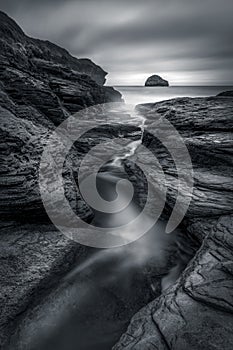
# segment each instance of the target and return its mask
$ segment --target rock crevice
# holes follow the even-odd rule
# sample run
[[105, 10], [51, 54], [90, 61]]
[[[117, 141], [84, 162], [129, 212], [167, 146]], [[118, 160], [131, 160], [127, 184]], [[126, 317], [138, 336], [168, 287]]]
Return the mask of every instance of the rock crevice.
[[[139, 311], [133, 318], [126, 332], [115, 346], [113, 350], [148, 349], [172, 349], [179, 350], [224, 349], [228, 350], [232, 349], [233, 339], [232, 335], [233, 319], [232, 315], [233, 309], [232, 249], [233, 237], [233, 180], [232, 176], [233, 154], [233, 100], [224, 96], [207, 98], [183, 98], [138, 106], [138, 110], [146, 117], [145, 129], [151, 130], [157, 126], [160, 119], [167, 118], [181, 134], [192, 158], [194, 174], [194, 189], [191, 203], [182, 224], [184, 232], [200, 242], [201, 246], [175, 284], [163, 292], [161, 296]], [[144, 133], [143, 143], [156, 155], [163, 167], [169, 192], [167, 196], [168, 210], [168, 216], [175, 201], [177, 184], [173, 162], [169, 153], [148, 133]], [[158, 187], [162, 179], [157, 168], [151, 170], [151, 176], [154, 186]], [[151, 159], [143, 159], [149, 163]]]

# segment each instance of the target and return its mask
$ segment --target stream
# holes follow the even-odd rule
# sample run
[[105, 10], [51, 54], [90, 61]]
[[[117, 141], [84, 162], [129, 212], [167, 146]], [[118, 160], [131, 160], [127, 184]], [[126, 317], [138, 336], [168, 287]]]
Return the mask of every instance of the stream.
[[[136, 241], [122, 247], [109, 249], [92, 249], [90, 256], [79, 265], [74, 267], [63, 279], [58, 287], [54, 290], [38, 305], [28, 311], [16, 334], [12, 339], [9, 349], [52, 350], [109, 350], [118, 340], [121, 335], [126, 329], [131, 317], [142, 307], [161, 294], [162, 290], [175, 282], [187, 262], [187, 257], [179, 259], [177, 251], [177, 243], [182, 235], [179, 230], [169, 235], [165, 234], [166, 222], [159, 220], [145, 235]], [[120, 179], [121, 175], [125, 176], [122, 159], [131, 157], [135, 152], [142, 141], [145, 119], [139, 115], [142, 134], [140, 139], [129, 143], [126, 148], [124, 154], [119, 154], [97, 178], [97, 186], [101, 196], [110, 201], [114, 199], [116, 182]], [[104, 214], [94, 210], [94, 218], [92, 223], [97, 226], [109, 228], [122, 225], [136, 217], [141, 210], [136, 202], [132, 201], [127, 207], [117, 214]]]

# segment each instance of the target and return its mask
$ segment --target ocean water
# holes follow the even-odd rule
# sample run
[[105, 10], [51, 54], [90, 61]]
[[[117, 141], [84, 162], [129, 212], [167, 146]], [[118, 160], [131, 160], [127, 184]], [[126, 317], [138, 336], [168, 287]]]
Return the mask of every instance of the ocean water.
[[157, 102], [174, 98], [181, 97], [199, 97], [214, 96], [221, 92], [228, 90], [232, 90], [233, 86], [181, 86], [159, 87], [155, 87], [133, 86], [114, 86], [114, 88], [121, 92], [126, 103], [129, 104], [135, 105], [143, 103]]

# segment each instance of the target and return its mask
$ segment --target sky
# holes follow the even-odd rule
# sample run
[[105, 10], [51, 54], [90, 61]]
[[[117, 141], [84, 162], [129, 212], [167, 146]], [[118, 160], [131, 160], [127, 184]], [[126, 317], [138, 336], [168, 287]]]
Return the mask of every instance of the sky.
[[233, 85], [233, 47], [232, 43], [233, 31], [233, 0], [65, 0], [0, 0], [0, 8], [16, 20], [26, 33], [31, 36], [52, 41], [65, 48], [73, 55], [79, 58], [87, 57], [91, 59], [109, 73], [107, 77], [107, 85], [143, 85], [147, 77], [153, 74], [158, 74], [169, 81], [171, 85]]

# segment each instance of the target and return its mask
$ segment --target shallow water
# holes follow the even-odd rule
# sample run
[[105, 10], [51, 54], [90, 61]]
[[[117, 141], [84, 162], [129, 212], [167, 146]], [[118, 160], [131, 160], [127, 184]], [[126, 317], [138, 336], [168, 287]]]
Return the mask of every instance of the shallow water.
[[[110, 350], [125, 330], [131, 317], [141, 308], [161, 293], [161, 278], [166, 274], [177, 259], [176, 253], [177, 249], [176, 245], [177, 233], [170, 235], [165, 234], [165, 222], [159, 221], [145, 235], [135, 242], [118, 248], [108, 249], [95, 249], [91, 255], [80, 264], [74, 267], [61, 281], [60, 285], [29, 312], [20, 326], [16, 342], [13, 341], [9, 350], [17, 349], [46, 350]], [[138, 214], [136, 203], [132, 203], [118, 214], [101, 215], [95, 211], [94, 222], [103, 227], [109, 227], [112, 223], [120, 225]], [[100, 173], [99, 189], [102, 195], [111, 201], [115, 195], [114, 188], [117, 177], [107, 173]]]
[[[65, 276], [60, 285], [38, 305], [28, 312], [18, 331], [16, 342], [12, 341], [10, 349], [18, 349], [73, 350], [109, 350], [116, 343], [120, 336], [126, 329], [130, 318], [141, 308], [161, 293], [161, 283], [164, 277], [177, 262], [177, 239], [179, 232], [169, 235], [165, 234], [165, 222], [159, 221], [146, 234], [138, 240], [126, 246], [112, 249], [96, 249], [95, 253], [78, 266], [74, 266], [71, 272]], [[107, 200], [111, 200], [115, 197], [116, 163], [120, 165], [116, 168], [120, 174], [121, 158], [130, 157], [135, 151], [141, 141], [141, 137], [138, 141], [133, 141], [125, 148], [125, 152], [109, 165], [109, 169], [99, 174], [100, 185], [99, 190]], [[137, 203], [132, 202], [118, 214], [108, 215], [95, 212], [93, 223], [97, 226], [105, 227], [120, 226], [138, 215]], [[136, 121], [143, 132], [143, 119], [133, 113], [132, 119]], [[178, 277], [176, 270], [175, 275], [165, 283], [165, 287]], [[139, 229], [135, 226], [135, 232]]]

